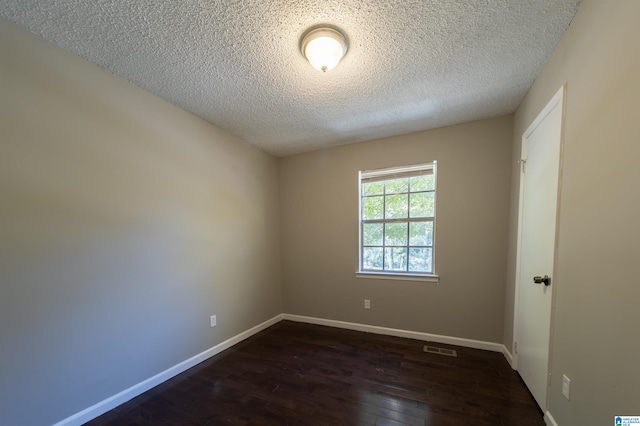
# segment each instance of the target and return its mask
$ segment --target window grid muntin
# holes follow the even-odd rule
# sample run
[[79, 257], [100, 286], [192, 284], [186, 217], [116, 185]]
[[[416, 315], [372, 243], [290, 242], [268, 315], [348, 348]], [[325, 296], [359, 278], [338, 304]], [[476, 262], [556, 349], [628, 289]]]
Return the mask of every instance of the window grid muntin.
[[[435, 216], [427, 216], [429, 217], [409, 218], [381, 219], [371, 219], [367, 220], [361, 219], [361, 233], [362, 237], [361, 246], [361, 271], [387, 271], [397, 273], [408, 273], [412, 272], [428, 274], [433, 273], [433, 260], [434, 226], [432, 225], [431, 234], [431, 245], [410, 245], [410, 223], [434, 223]], [[409, 257], [411, 248], [431, 249], [431, 270], [423, 271], [409, 271], [410, 266]], [[386, 225], [388, 223], [407, 223], [407, 245], [386, 245]], [[407, 260], [404, 270], [390, 269], [385, 269], [386, 252], [385, 248], [405, 248], [407, 251]], [[364, 245], [364, 225], [373, 223], [382, 224], [382, 245]], [[371, 269], [364, 268], [364, 248], [377, 248], [382, 249], [382, 268], [378, 269], [369, 268]], [[383, 211], [386, 210], [386, 195], [383, 198]], [[419, 191], [422, 192], [435, 192], [435, 190]], [[363, 212], [360, 213], [362, 218]], [[363, 196], [365, 199], [367, 196]]]
[[[364, 234], [364, 224], [376, 224], [397, 223], [434, 223], [434, 217], [428, 217], [426, 218], [403, 219], [373, 220], [362, 221], [361, 228], [363, 236]], [[400, 248], [404, 247], [409, 248], [433, 248], [433, 235], [432, 238], [432, 245], [412, 245], [409, 243], [410, 239], [410, 226], [407, 226], [407, 245], [389, 245], [385, 244], [386, 238], [386, 227], [383, 225], [382, 245], [372, 245], [362, 244], [362, 248], [376, 248], [393, 247]]]
[[[413, 274], [430, 275], [435, 273], [435, 219], [437, 183], [436, 176], [436, 161], [424, 164], [360, 172], [359, 182], [360, 208], [360, 215], [359, 220], [361, 224], [360, 229], [360, 270], [364, 272], [389, 272], [395, 274]], [[411, 217], [411, 194], [433, 193], [431, 210], [432, 216]], [[394, 245], [385, 245], [387, 232], [385, 224], [393, 222], [407, 223], [407, 245], [398, 246]], [[386, 219], [387, 201], [387, 196], [397, 196], [395, 195], [407, 194], [407, 217], [402, 218]], [[411, 227], [410, 222], [431, 223], [430, 238], [431, 245], [410, 245]], [[404, 271], [393, 269], [385, 269], [386, 253], [386, 248], [392, 249], [397, 248], [405, 249], [407, 257]], [[372, 197], [382, 197], [382, 219], [363, 219], [365, 199]], [[382, 224], [382, 245], [364, 245], [364, 224], [377, 223]], [[426, 260], [430, 262], [430, 270], [422, 271], [411, 271], [410, 259], [411, 249], [429, 250]], [[364, 252], [366, 248], [378, 249], [382, 251], [382, 264], [380, 269], [364, 268], [365, 259]], [[433, 175], [432, 189], [411, 191], [411, 177], [428, 176]], [[386, 181], [408, 178], [408, 190], [404, 192], [387, 193]], [[384, 184], [381, 193], [365, 195], [364, 186], [370, 183], [380, 182]]]

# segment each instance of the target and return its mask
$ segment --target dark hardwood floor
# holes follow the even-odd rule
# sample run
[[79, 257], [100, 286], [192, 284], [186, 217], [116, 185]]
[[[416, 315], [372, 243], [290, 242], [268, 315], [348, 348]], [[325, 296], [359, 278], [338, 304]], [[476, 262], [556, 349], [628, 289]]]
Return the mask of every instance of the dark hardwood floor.
[[283, 321], [273, 326], [88, 423], [92, 426], [117, 425], [174, 425], [178, 426], [232, 424], [243, 425], [477, 425], [544, 426], [541, 412], [520, 378], [511, 368], [501, 353], [437, 344], [432, 345], [458, 350], [458, 358], [422, 352], [425, 342], [320, 326]]

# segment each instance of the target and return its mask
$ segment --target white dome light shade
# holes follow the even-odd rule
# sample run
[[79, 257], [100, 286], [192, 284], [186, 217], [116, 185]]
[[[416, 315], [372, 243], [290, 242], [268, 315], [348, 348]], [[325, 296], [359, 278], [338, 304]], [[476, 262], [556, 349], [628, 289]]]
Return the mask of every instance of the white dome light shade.
[[346, 54], [347, 48], [345, 37], [339, 32], [333, 29], [327, 28], [318, 28], [307, 33], [304, 37], [301, 44], [302, 52], [312, 66], [320, 71], [325, 72], [334, 68]]

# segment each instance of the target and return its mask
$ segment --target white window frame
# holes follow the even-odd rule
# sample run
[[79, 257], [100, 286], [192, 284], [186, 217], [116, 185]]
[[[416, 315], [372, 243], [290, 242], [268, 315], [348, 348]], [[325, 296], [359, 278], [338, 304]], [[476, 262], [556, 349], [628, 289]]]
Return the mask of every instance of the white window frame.
[[[358, 269], [356, 273], [356, 278], [392, 279], [397, 280], [422, 281], [439, 282], [439, 277], [436, 273], [436, 224], [437, 208], [436, 204], [437, 196], [437, 161], [427, 163], [374, 170], [359, 171], [358, 176], [358, 227], [359, 231], [358, 248]], [[386, 180], [404, 176], [408, 177], [422, 174], [426, 171], [430, 171], [434, 176], [434, 216], [425, 219], [433, 223], [432, 246], [432, 270], [430, 273], [394, 271], [363, 270], [363, 229], [362, 208], [363, 196], [362, 192], [363, 180], [374, 178], [381, 178], [378, 180]], [[391, 219], [382, 219], [382, 223], [401, 222], [405, 220]], [[406, 221], [408, 223], [412, 221], [409, 217]]]

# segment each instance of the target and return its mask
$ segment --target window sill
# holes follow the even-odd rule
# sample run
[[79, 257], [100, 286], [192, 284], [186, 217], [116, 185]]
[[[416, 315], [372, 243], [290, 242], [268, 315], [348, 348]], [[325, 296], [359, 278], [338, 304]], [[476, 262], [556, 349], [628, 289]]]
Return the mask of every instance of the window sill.
[[372, 272], [358, 271], [360, 272], [356, 272], [356, 278], [377, 279], [408, 281], [438, 282], [439, 282], [439, 276], [432, 274], [424, 275], [426, 274], [396, 274], [392, 273]]

